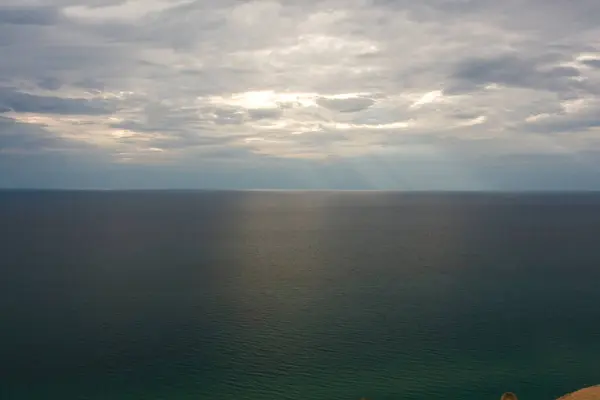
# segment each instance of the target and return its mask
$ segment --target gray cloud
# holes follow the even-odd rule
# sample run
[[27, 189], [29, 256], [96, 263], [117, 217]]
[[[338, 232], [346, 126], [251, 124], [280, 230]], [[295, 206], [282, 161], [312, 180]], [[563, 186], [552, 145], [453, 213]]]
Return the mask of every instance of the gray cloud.
[[0, 25], [53, 25], [60, 21], [60, 15], [57, 9], [53, 7], [10, 7], [0, 6]]
[[[165, 137], [160, 135], [153, 137], [150, 135], [144, 135], [144, 144], [149, 148], [156, 148], [164, 150], [183, 149], [207, 146], [222, 146], [229, 143], [233, 140], [228, 137], [223, 138], [217, 137], [204, 137], [196, 134], [185, 132], [178, 132], [176, 133]], [[125, 144], [131, 144], [135, 145], [141, 143], [134, 133], [132, 136], [120, 138], [119, 141]]]
[[398, 12], [406, 12], [413, 18], [420, 21], [439, 21], [441, 17], [450, 20], [459, 20], [464, 22], [478, 19], [490, 24], [501, 26], [507, 29], [525, 31], [529, 34], [544, 33], [548, 38], [553, 39], [562, 35], [566, 32], [578, 32], [597, 28], [597, 19], [600, 15], [600, 5], [594, 0], [579, 0], [576, 5], [559, 0], [508, 0], [501, 2], [490, 0], [426, 0], [415, 3], [408, 0], [374, 0], [373, 3], [385, 10], [393, 9]]
[[38, 82], [38, 86], [42, 89], [49, 90], [53, 91], [61, 88], [62, 84], [59, 79], [58, 79], [54, 77], [48, 77], [46, 78], [41, 78]]
[[494, 84], [543, 90], [566, 90], [580, 86], [578, 82], [569, 78], [581, 76], [579, 70], [573, 67], [552, 66], [543, 70], [542, 60], [534, 59], [529, 59], [514, 55], [507, 55], [488, 58], [481, 58], [467, 59], [460, 62], [451, 77], [459, 82], [450, 87], [450, 91], [458, 92], [475, 88], [485, 85]]
[[316, 101], [319, 105], [330, 110], [340, 112], [349, 112], [351, 113], [361, 111], [367, 109], [375, 103], [374, 99], [362, 97], [343, 99], [337, 99], [325, 98], [321, 97]]
[[0, 108], [18, 113], [67, 114], [78, 114], [89, 115], [108, 114], [114, 111], [107, 102], [103, 101], [72, 98], [63, 98], [51, 96], [43, 96], [20, 92], [10, 88], [0, 88]]
[[13, 6], [0, 6], [0, 48], [3, 54], [11, 55], [0, 59], [0, 85], [3, 80], [5, 86], [17, 83], [40, 81], [45, 90], [44, 83], [52, 81], [52, 87], [93, 78], [103, 80], [111, 80], [125, 72], [129, 66], [137, 62], [130, 57], [135, 53], [134, 47], [115, 41], [88, 25], [79, 23], [66, 15], [64, 6], [68, 4], [57, 1], [42, 1], [40, 6], [21, 6], [19, 1]]
[[226, 109], [221, 108], [214, 111], [214, 120], [216, 124], [221, 125], [240, 125], [246, 120], [246, 116], [243, 110], [238, 108]]
[[600, 59], [587, 59], [582, 61], [583, 64], [594, 68], [600, 68]]
[[11, 152], [39, 152], [51, 149], [55, 150], [60, 149], [82, 149], [86, 147], [82, 144], [60, 138], [57, 137], [40, 126], [33, 124], [20, 123], [10, 118], [0, 117], [0, 153]]
[[253, 120], [274, 119], [279, 119], [282, 115], [282, 110], [279, 108], [275, 108], [271, 109], [252, 109], [248, 110], [249, 117]]
[[572, 132], [586, 132], [591, 130], [591, 129], [600, 127], [600, 109], [595, 109], [584, 113], [572, 115], [562, 113], [549, 116], [533, 123], [530, 123], [526, 129], [532, 132], [550, 134], [568, 134]]

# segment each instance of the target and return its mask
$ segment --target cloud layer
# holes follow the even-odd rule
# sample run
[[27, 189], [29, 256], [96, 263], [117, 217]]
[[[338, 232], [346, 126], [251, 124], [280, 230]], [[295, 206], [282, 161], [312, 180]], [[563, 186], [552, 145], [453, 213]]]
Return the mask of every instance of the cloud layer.
[[[565, 163], [594, 176], [600, 160], [600, 4], [595, 0], [569, 2], [554, 0], [419, 0], [309, 0], [305, 1], [97, 0], [84, 3], [71, 0], [4, 0], [0, 6], [0, 53], [0, 101], [0, 157], [13, 172], [58, 153], [81, 158], [79, 163], [100, 159], [106, 169], [123, 164], [192, 171], [205, 162], [222, 172], [244, 168], [297, 168], [298, 161], [316, 168], [365, 169], [364, 160], [379, 160], [382, 168], [368, 173], [374, 187], [397, 187], [398, 179], [386, 176], [389, 164], [432, 166], [440, 162], [464, 177], [491, 160], [498, 168], [521, 156], [548, 172]], [[585, 178], [586, 186], [596, 186], [594, 179]]]

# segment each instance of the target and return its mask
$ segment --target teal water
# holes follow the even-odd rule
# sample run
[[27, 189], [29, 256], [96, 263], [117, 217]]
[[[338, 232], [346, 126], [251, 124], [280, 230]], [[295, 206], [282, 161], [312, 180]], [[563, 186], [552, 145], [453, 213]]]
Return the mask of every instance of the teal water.
[[584, 386], [600, 383], [600, 195], [550, 195], [240, 192], [4, 192], [0, 194], [0, 392], [1, 400], [72, 399], [361, 399], [497, 399], [503, 391], [515, 391], [524, 399], [550, 399]]

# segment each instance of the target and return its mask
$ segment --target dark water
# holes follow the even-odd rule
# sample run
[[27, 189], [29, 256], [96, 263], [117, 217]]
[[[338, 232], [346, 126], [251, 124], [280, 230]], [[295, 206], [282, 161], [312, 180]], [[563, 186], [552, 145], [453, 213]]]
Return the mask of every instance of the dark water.
[[0, 193], [0, 396], [1, 400], [72, 399], [341, 399], [497, 399], [502, 391], [514, 390], [525, 399], [549, 399], [583, 386], [600, 383], [600, 195], [516, 195], [353, 193], [290, 193], [132, 192], [128, 193], [8, 192]]

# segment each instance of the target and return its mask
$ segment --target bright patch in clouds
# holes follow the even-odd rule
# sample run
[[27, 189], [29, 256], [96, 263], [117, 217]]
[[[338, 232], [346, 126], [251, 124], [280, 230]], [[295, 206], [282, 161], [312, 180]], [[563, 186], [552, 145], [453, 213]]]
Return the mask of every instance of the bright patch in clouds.
[[435, 90], [424, 94], [409, 107], [412, 108], [418, 108], [424, 105], [437, 102], [441, 100], [443, 96], [443, 91], [439, 90]]
[[332, 125], [333, 129], [344, 130], [370, 129], [388, 130], [403, 129], [409, 128], [413, 123], [413, 121], [408, 121], [404, 122], [397, 122], [386, 124], [359, 124], [337, 123]]
[[233, 93], [230, 98], [214, 97], [210, 99], [213, 104], [223, 104], [242, 107], [248, 109], [277, 108], [296, 104], [305, 107], [315, 105], [315, 99], [318, 95], [307, 93], [277, 93], [273, 91], [264, 90], [266, 91], [253, 91], [242, 93]]
[[484, 116], [480, 116], [467, 121], [466, 121], [461, 125], [466, 126], [473, 126], [485, 123], [487, 119], [488, 118]]

